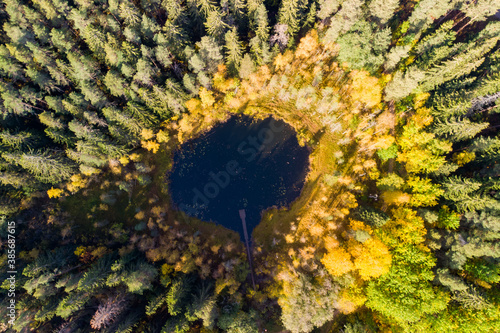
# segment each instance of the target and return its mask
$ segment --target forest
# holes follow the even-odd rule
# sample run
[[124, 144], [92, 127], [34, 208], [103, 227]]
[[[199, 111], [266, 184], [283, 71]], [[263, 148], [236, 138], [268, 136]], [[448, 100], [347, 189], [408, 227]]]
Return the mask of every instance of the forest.
[[[87, 332], [218, 333], [500, 332], [500, 29], [499, 0], [0, 0], [0, 332], [79, 333]], [[301, 144], [311, 148], [309, 173], [299, 198], [289, 207], [267, 209], [252, 236], [254, 287], [244, 242], [235, 231], [188, 216], [172, 204], [168, 184], [173, 154], [179, 146], [238, 113], [260, 119], [271, 116], [293, 126]]]

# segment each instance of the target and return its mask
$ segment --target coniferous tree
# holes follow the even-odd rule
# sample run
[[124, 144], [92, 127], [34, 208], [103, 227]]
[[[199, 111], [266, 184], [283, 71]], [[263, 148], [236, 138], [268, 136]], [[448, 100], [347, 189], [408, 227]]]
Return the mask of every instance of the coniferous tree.
[[342, 34], [348, 31], [358, 20], [362, 14], [362, 8], [363, 2], [359, 0], [345, 0], [342, 4], [341, 9], [335, 14], [335, 18], [331, 23], [329, 27], [325, 33], [324, 39], [326, 43], [331, 43], [335, 42], [338, 37]]
[[322, 0], [320, 1], [319, 2], [319, 9], [317, 15], [319, 19], [324, 20], [325, 20], [330, 17], [338, 11], [343, 2], [343, 0]]
[[436, 86], [453, 79], [462, 77], [468, 74], [479, 66], [484, 60], [484, 54], [493, 48], [500, 38], [500, 34], [498, 34], [500, 27], [500, 22], [490, 22], [479, 34], [476, 38], [467, 45], [466, 51], [457, 55], [452, 59], [446, 61], [432, 68], [426, 72], [426, 77], [424, 81], [421, 85], [421, 89], [428, 90]]
[[418, 86], [419, 83], [424, 79], [425, 75], [422, 71], [414, 67], [410, 67], [404, 74], [399, 71], [395, 73], [394, 78], [389, 82], [385, 88], [385, 100], [388, 101], [394, 100], [398, 101], [412, 93]]
[[454, 9], [458, 9], [463, 2], [462, 0], [440, 1], [422, 0], [416, 5], [408, 20], [409, 25], [408, 32], [409, 34], [413, 34], [422, 33], [426, 29], [432, 24], [434, 20], [444, 15], [449, 11]]
[[385, 26], [390, 19], [392, 18], [395, 11], [399, 5], [399, 0], [371, 0], [368, 6], [370, 15], [374, 17], [377, 22], [380, 26]]
[[489, 124], [487, 123], [478, 123], [472, 122], [466, 118], [464, 119], [449, 118], [444, 122], [436, 122], [435, 126], [433, 131], [438, 135], [443, 136], [455, 142], [464, 140], [472, 138], [484, 129], [488, 128]]
[[390, 29], [374, 30], [370, 24], [364, 20], [360, 20], [345, 34], [336, 40], [340, 47], [338, 59], [342, 62], [346, 62], [351, 68], [358, 69], [366, 69], [373, 73], [380, 67], [384, 60], [383, 55], [387, 49], [390, 43]]
[[296, 33], [299, 29], [299, 22], [300, 18], [298, 17], [299, 5], [299, 0], [286, 0], [281, 3], [278, 15], [278, 23], [282, 25], [287, 25], [287, 34], [293, 38]]
[[52, 152], [54, 153], [35, 151], [26, 152], [4, 153], [2, 156], [10, 162], [18, 165], [29, 172], [38, 180], [45, 183], [57, 183], [69, 178], [74, 172], [73, 165], [66, 159], [62, 157], [60, 153]]
[[270, 59], [269, 42], [269, 30], [268, 16], [267, 11], [265, 6], [262, 2], [254, 11], [250, 11], [253, 15], [254, 19], [250, 21], [250, 25], [254, 30], [256, 35], [249, 42], [251, 51], [253, 55], [256, 59], [259, 64], [267, 63]]
[[411, 48], [408, 44], [404, 46], [396, 46], [391, 49], [390, 52], [387, 53], [385, 62], [384, 63], [384, 67], [386, 71], [390, 71], [394, 70], [399, 62], [403, 59], [407, 57]]
[[233, 29], [227, 32], [225, 36], [226, 61], [226, 63], [229, 67], [229, 70], [233, 73], [237, 73], [239, 69], [242, 58], [242, 48], [241, 43], [238, 38], [236, 27], [233, 27]]
[[255, 71], [255, 64], [251, 57], [247, 52], [243, 57], [240, 66], [239, 74], [240, 78], [244, 79], [246, 78]]

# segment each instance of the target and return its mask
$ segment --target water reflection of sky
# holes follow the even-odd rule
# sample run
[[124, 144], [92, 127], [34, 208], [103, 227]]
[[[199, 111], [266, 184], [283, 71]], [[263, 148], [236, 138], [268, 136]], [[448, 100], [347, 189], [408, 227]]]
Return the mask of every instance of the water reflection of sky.
[[210, 131], [196, 139], [184, 143], [174, 156], [174, 163], [170, 178], [170, 190], [173, 202], [182, 210], [190, 215], [195, 216], [203, 220], [216, 222], [228, 228], [238, 231], [242, 235], [241, 221], [238, 214], [239, 209], [246, 209], [247, 225], [249, 232], [260, 222], [261, 211], [272, 206], [287, 206], [299, 196], [308, 168], [308, 148], [299, 146], [294, 129], [282, 121], [277, 121], [271, 118], [253, 121], [248, 116], [234, 116], [224, 123], [215, 127]]

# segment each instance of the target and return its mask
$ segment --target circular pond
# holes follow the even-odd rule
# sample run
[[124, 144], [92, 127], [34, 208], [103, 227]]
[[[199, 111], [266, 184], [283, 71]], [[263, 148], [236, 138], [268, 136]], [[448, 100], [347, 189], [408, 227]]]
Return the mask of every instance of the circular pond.
[[262, 211], [273, 206], [282, 207], [287, 206], [298, 197], [304, 184], [309, 165], [309, 149], [299, 145], [295, 130], [284, 122], [270, 117], [263, 120], [258, 120], [245, 116], [233, 116], [227, 121], [216, 126], [201, 136], [184, 143], [174, 154], [173, 167], [169, 176], [172, 201], [181, 210], [191, 216], [204, 220], [218, 223], [243, 235], [242, 225], [238, 211], [245, 208], [248, 233], [260, 222]]

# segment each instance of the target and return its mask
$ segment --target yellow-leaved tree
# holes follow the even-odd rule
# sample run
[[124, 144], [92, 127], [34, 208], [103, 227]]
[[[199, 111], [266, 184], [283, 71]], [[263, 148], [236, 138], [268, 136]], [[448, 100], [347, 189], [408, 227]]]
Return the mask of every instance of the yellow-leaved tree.
[[51, 189], [47, 190], [47, 195], [48, 193], [49, 198], [57, 198], [61, 196], [64, 192], [64, 190], [62, 189], [56, 189], [52, 187]]
[[349, 240], [348, 245], [349, 252], [354, 259], [354, 268], [357, 269], [362, 280], [369, 280], [378, 277], [388, 272], [392, 261], [390, 252], [385, 244], [375, 237], [368, 239], [362, 243], [353, 239]]
[[351, 86], [351, 95], [353, 99], [360, 102], [365, 104], [366, 106], [370, 108], [375, 106], [381, 102], [382, 94], [382, 89], [378, 82], [378, 79], [374, 77], [371, 77], [367, 71], [360, 70], [354, 70], [349, 75], [352, 81]]
[[337, 247], [339, 248], [334, 248], [329, 250], [324, 256], [321, 261], [329, 273], [334, 276], [340, 276], [350, 271], [355, 267], [351, 259], [351, 255], [342, 247]]
[[451, 143], [446, 141], [437, 139], [434, 134], [424, 131], [423, 128], [431, 123], [432, 117], [429, 110], [425, 108], [419, 108], [403, 128], [403, 132], [399, 137], [397, 141], [400, 148], [400, 152], [397, 158], [399, 162], [405, 163], [405, 168], [408, 173], [419, 173], [423, 172], [428, 173], [438, 170], [445, 162], [445, 158], [444, 154], [448, 153], [451, 149]]

